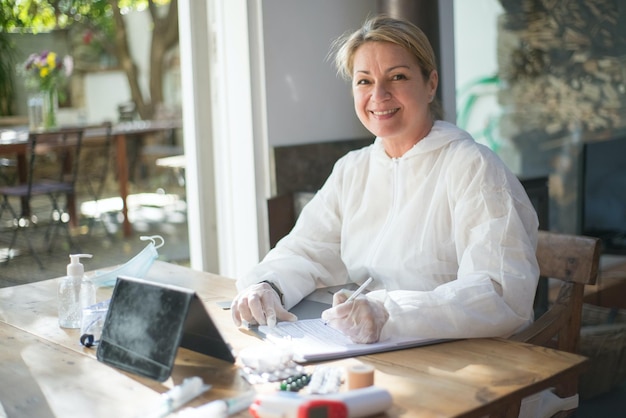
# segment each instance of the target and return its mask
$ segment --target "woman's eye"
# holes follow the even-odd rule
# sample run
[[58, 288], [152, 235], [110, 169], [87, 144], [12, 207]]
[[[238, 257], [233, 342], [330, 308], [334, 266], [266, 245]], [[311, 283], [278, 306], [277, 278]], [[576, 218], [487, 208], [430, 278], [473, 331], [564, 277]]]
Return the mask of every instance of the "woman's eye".
[[408, 78], [403, 74], [397, 74], [392, 77], [392, 80], [405, 80]]
[[363, 79], [359, 80], [357, 80], [356, 85], [364, 85], [369, 84], [369, 80]]

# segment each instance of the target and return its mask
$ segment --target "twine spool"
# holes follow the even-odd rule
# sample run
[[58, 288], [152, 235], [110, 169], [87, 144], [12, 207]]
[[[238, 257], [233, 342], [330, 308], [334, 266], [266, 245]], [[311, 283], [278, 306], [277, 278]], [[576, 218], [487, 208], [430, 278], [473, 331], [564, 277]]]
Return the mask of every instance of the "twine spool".
[[349, 390], [357, 389], [372, 386], [374, 383], [374, 367], [367, 365], [361, 364], [350, 366], [347, 370], [347, 382]]

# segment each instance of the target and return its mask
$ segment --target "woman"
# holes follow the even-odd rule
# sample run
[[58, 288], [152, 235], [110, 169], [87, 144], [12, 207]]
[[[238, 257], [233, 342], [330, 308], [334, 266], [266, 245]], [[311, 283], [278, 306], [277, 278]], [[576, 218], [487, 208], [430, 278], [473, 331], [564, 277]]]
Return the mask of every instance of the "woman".
[[521, 184], [492, 151], [472, 140], [469, 134], [442, 120], [435, 99], [438, 82], [434, 53], [424, 33], [409, 22], [380, 16], [369, 20], [356, 32], [337, 41], [335, 60], [339, 73], [351, 80], [356, 113], [363, 125], [377, 137], [372, 145], [349, 153], [338, 161], [325, 184], [302, 212], [295, 227], [248, 275], [237, 282], [240, 293], [232, 304], [233, 319], [238, 326], [244, 321], [273, 325], [278, 320], [295, 320], [288, 310], [316, 288], [353, 282], [362, 283], [371, 276], [374, 280], [370, 292], [346, 303], [346, 293], [335, 294], [332, 307], [321, 316], [357, 343], [371, 343], [393, 335], [429, 338], [453, 338], [507, 336], [532, 322], [532, 306], [538, 278], [538, 268], [535, 256], [538, 223], [536, 214]]

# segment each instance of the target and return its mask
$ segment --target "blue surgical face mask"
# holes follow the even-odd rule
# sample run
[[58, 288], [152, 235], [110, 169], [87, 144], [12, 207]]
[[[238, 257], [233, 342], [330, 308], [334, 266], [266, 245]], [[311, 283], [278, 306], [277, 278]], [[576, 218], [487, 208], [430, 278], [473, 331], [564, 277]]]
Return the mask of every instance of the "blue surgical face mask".
[[[144, 241], [148, 240], [152, 241], [144, 249], [131, 259], [124, 264], [113, 270], [107, 271], [96, 271], [94, 276], [90, 277], [95, 285], [101, 287], [113, 286], [119, 276], [126, 276], [138, 278], [143, 278], [159, 255], [157, 249], [163, 246], [164, 240], [160, 235], [153, 236], [141, 236], [140, 240]], [[156, 241], [160, 241], [157, 245]]]

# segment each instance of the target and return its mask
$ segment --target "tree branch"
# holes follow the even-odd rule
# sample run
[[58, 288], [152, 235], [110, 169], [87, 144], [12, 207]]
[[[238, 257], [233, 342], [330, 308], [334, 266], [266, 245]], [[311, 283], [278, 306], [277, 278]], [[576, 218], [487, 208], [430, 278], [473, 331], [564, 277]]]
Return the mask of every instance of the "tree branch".
[[171, 0], [169, 7], [169, 11], [166, 17], [166, 21], [165, 25], [167, 30], [164, 35], [166, 50], [177, 45], [179, 41], [179, 32], [178, 9], [178, 0]]
[[132, 98], [136, 104], [138, 113], [142, 119], [148, 119], [152, 116], [153, 110], [151, 104], [146, 104], [138, 82], [138, 71], [136, 65], [132, 59], [127, 41], [127, 32], [125, 22], [120, 10], [118, 0], [112, 0], [113, 15], [116, 27], [115, 37], [116, 51], [116, 55], [121, 66], [127, 76]]

